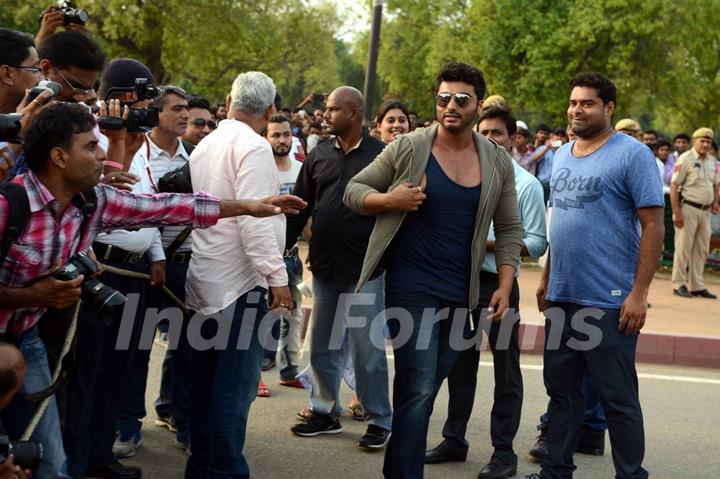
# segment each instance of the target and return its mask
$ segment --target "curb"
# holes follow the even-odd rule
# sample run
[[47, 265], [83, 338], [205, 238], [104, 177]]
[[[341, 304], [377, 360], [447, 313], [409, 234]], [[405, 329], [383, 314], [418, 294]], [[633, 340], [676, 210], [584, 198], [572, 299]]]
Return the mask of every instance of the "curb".
[[[649, 332], [641, 332], [638, 342], [636, 357], [637, 362], [646, 363], [720, 369], [720, 336], [698, 336]], [[543, 354], [545, 331], [544, 325], [530, 323], [520, 324], [519, 336], [520, 340], [520, 348], [522, 353], [539, 355]], [[311, 311], [310, 307], [302, 306], [304, 321], [301, 337], [305, 337]], [[482, 345], [482, 351], [489, 350], [486, 337]]]

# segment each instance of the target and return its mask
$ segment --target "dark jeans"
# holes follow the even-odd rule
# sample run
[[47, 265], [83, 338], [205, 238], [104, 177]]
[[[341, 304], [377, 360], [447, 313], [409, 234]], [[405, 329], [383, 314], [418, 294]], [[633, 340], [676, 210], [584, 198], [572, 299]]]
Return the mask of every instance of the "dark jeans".
[[[607, 431], [607, 425], [605, 415], [594, 384], [588, 372], [586, 372], [583, 378], [582, 392], [585, 402], [585, 409], [583, 421], [583, 426], [599, 431]], [[549, 421], [549, 413], [545, 412], [540, 418], [539, 430], [547, 428]]]
[[[155, 404], [158, 417], [172, 417], [178, 430], [178, 439], [185, 442], [189, 441], [188, 402], [189, 390], [189, 347], [186, 335], [188, 318], [184, 318], [183, 326], [177, 348], [168, 347], [162, 368], [160, 395]], [[140, 433], [142, 421], [146, 414], [145, 403], [146, 386], [151, 349], [141, 349], [134, 355], [128, 379], [122, 390], [118, 421], [121, 439], [126, 440]], [[185, 301], [185, 283], [188, 264], [166, 263], [166, 285], [181, 301]], [[159, 308], [178, 307], [169, 300], [161, 289], [148, 289], [147, 308]]]
[[[592, 325], [601, 336], [598, 346], [583, 352], [576, 344], [568, 344], [568, 340], [584, 342], [588, 340], [588, 336], [572, 326], [571, 319], [584, 307], [576, 304], [566, 303], [549, 303], [546, 313], [546, 342], [544, 356], [544, 382], [550, 398], [548, 433], [548, 456], [542, 465], [542, 477], [550, 479], [572, 478], [575, 467], [573, 463], [573, 453], [577, 443], [585, 409], [585, 402], [582, 392], [583, 377], [587, 371], [592, 379], [606, 415], [612, 448], [612, 455], [617, 479], [646, 479], [649, 473], [642, 467], [644, 452], [644, 431], [635, 364], [635, 357], [638, 334], [628, 336], [618, 330], [619, 310], [593, 308], [602, 312], [603, 316], [599, 319], [582, 316], [585, 324], [583, 331]], [[547, 347], [553, 337], [553, 326], [562, 332], [558, 347]], [[556, 315], [551, 311], [556, 307], [565, 315]]]
[[[386, 299], [388, 324], [395, 355], [395, 374], [393, 386], [393, 409], [392, 432], [385, 454], [383, 472], [385, 478], [401, 479], [422, 478], [427, 440], [428, 423], [433, 409], [434, 401], [440, 386], [455, 363], [461, 351], [451, 346], [451, 326], [456, 311], [464, 319], [460, 334], [463, 338], [469, 335], [467, 305], [449, 302], [424, 293], [398, 295], [388, 295]], [[429, 308], [434, 312], [449, 307], [449, 319], [437, 321], [422, 321], [424, 309]], [[409, 339], [404, 342], [399, 341], [398, 334], [409, 334]], [[411, 315], [411, 321], [400, 322], [397, 317]], [[396, 314], [389, 308], [401, 308], [406, 313]], [[419, 337], [423, 340], [418, 344]]]
[[[235, 301], [227, 308], [232, 308], [232, 323], [229, 328], [229, 338], [226, 349], [211, 348], [206, 350], [191, 349], [190, 378], [190, 421], [192, 454], [187, 463], [185, 474], [186, 479], [225, 478], [249, 478], [249, 467], [242, 453], [250, 405], [256, 397], [263, 351], [258, 338], [258, 325], [268, 311], [265, 288], [256, 288]], [[203, 338], [211, 338], [218, 334], [218, 323], [214, 320], [207, 320], [202, 327]], [[250, 319], [243, 319], [245, 311], [255, 309], [257, 314], [248, 315]], [[238, 340], [248, 343], [248, 347], [238, 348]], [[241, 323], [253, 321], [252, 327]]]
[[[495, 387], [493, 404], [490, 421], [490, 433], [495, 455], [509, 464], [517, 464], [517, 457], [513, 450], [512, 444], [519, 427], [523, 396], [523, 385], [520, 367], [519, 320], [514, 321], [509, 314], [505, 319], [513, 324], [502, 322], [494, 322], [483, 325], [483, 329], [489, 332], [489, 343], [493, 355]], [[471, 348], [462, 352], [448, 376], [449, 399], [448, 404], [448, 416], [443, 429], [443, 437], [456, 441], [459, 448], [466, 450], [470, 446], [465, 438], [467, 426], [473, 407], [477, 383], [477, 375], [480, 352], [477, 348]], [[484, 272], [481, 276], [480, 307], [486, 308], [498, 286], [498, 275]], [[519, 291], [516, 279], [510, 297], [510, 308], [519, 311]]]
[[[119, 318], [108, 325], [86, 304], [78, 322], [75, 352], [75, 366], [68, 378], [63, 436], [67, 457], [68, 474], [74, 478], [83, 478], [87, 470], [99, 469], [118, 462], [112, 452], [112, 446], [115, 438], [118, 403], [122, 386], [127, 379], [131, 362], [139, 341], [144, 308], [146, 280], [123, 277], [105, 272], [98, 280], [126, 295], [138, 294], [138, 313], [135, 318], [129, 348], [120, 350], [115, 349], [121, 322]], [[108, 265], [137, 272], [146, 272], [146, 261], [142, 260], [133, 265], [122, 264], [106, 261]]]

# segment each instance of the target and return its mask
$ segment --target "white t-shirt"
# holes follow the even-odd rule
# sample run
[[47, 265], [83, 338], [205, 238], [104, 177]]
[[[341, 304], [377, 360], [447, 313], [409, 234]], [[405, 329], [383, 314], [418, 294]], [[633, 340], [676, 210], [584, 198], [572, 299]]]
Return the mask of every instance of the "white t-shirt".
[[302, 163], [292, 158], [292, 156], [288, 158], [291, 166], [289, 170], [285, 171], [279, 171], [280, 183], [280, 194], [291, 194], [302, 166]]

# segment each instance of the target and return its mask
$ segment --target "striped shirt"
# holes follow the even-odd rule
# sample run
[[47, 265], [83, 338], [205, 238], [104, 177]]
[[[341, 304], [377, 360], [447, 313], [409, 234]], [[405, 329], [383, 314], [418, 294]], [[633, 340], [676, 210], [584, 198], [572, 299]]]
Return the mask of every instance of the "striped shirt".
[[[31, 215], [27, 226], [17, 241], [11, 245], [0, 270], [0, 286], [22, 288], [28, 286], [32, 280], [47, 272], [56, 261], [63, 265], [73, 255], [80, 251], [87, 251], [100, 232], [124, 228], [190, 224], [197, 228], [204, 228], [214, 225], [219, 218], [220, 202], [216, 197], [203, 193], [188, 195], [177, 194], [141, 195], [118, 190], [103, 184], [96, 185], [97, 207], [86, 225], [87, 233], [81, 238], [82, 212], [71, 203], [61, 212], [58, 202], [32, 171], [13, 179], [13, 183], [24, 186], [27, 192]], [[0, 306], [0, 332], [4, 332], [14, 312], [16, 317], [14, 332], [20, 333], [33, 327], [46, 310], [42, 308], [4, 308]], [[0, 195], [0, 231], [4, 231], [8, 215], [8, 201]]]

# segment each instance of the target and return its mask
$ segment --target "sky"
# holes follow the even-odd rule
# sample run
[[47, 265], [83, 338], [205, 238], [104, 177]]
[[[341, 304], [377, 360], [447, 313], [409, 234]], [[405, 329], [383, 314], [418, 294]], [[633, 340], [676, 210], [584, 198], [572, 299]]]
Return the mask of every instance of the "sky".
[[339, 16], [343, 21], [342, 25], [338, 30], [339, 38], [348, 42], [352, 43], [357, 33], [365, 30], [369, 30], [371, 25], [371, 7], [367, 1], [357, 0], [309, 0], [309, 4], [318, 4], [324, 2], [336, 3]]

